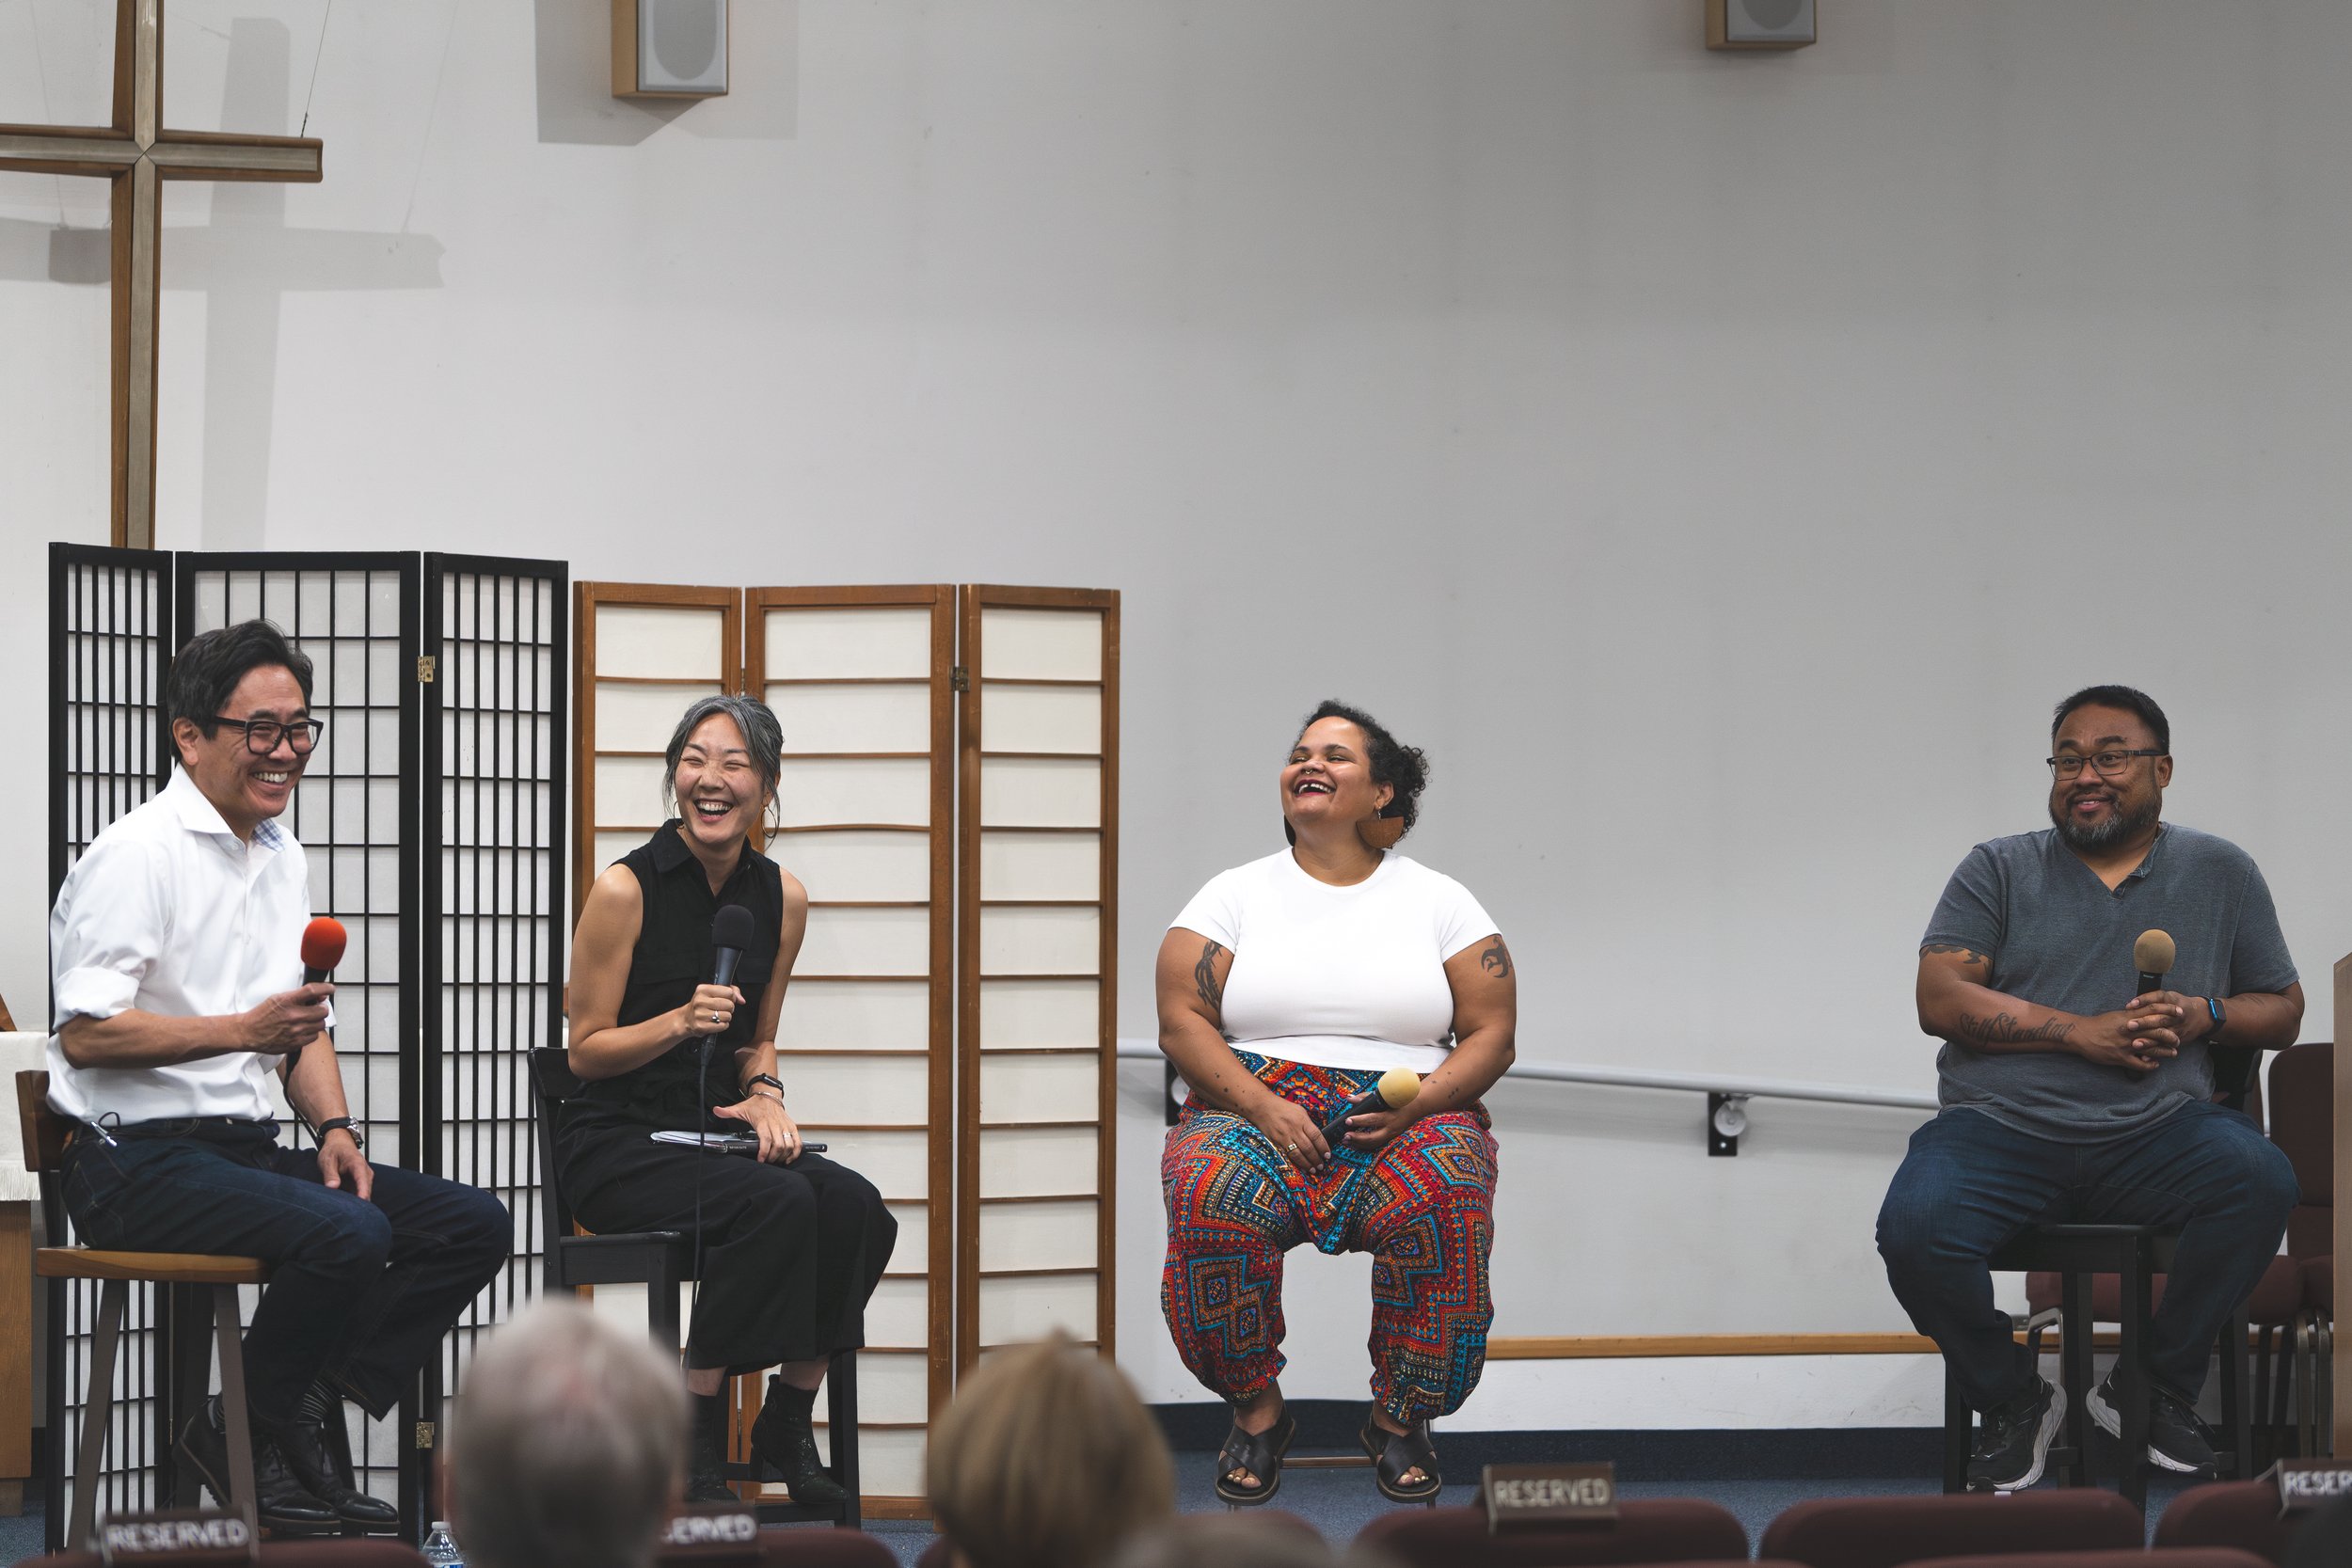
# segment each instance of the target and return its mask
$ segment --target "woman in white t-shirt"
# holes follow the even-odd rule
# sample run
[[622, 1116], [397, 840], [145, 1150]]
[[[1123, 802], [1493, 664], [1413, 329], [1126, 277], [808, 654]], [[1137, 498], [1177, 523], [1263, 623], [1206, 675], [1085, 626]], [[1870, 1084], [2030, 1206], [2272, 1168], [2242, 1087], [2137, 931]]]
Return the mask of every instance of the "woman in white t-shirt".
[[[1373, 1253], [1372, 1409], [1360, 1434], [1382, 1493], [1398, 1501], [1425, 1500], [1441, 1486], [1427, 1420], [1455, 1410], [1478, 1382], [1492, 1307], [1487, 1280], [1497, 1151], [1480, 1099], [1514, 1057], [1517, 976], [1496, 925], [1462, 885], [1391, 848], [1417, 818], [1425, 761], [1362, 712], [1327, 701], [1310, 717], [1279, 777], [1289, 849], [1219, 874], [1184, 908], [1162, 943], [1156, 975], [1161, 1047], [1192, 1088], [1161, 1164], [1170, 1230], [1162, 1305], [1180, 1354], [1198, 1379], [1235, 1406], [1233, 1428], [1218, 1459], [1217, 1494], [1231, 1503], [1261, 1503], [1273, 1497], [1295, 1426], [1279, 1393], [1282, 1254], [1295, 1244]], [[1352, 1116], [1329, 1144], [1319, 1129], [1391, 1068], [1425, 1075], [1418, 1096], [1401, 1109]]]

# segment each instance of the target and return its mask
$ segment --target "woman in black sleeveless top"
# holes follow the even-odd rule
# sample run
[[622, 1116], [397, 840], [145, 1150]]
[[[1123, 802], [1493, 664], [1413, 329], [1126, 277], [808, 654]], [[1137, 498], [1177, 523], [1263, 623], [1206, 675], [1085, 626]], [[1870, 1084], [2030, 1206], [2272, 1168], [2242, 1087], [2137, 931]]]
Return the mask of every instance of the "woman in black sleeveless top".
[[[582, 1226], [598, 1233], [701, 1227], [702, 1280], [685, 1354], [695, 1415], [689, 1500], [730, 1500], [719, 1469], [725, 1458], [724, 1379], [780, 1363], [751, 1436], [755, 1457], [775, 1467], [799, 1503], [837, 1502], [843, 1492], [818, 1463], [812, 1428], [813, 1400], [831, 1353], [864, 1345], [863, 1311], [892, 1253], [898, 1227], [873, 1186], [853, 1171], [803, 1149], [778, 1076], [775, 1039], [782, 995], [805, 929], [807, 898], [800, 883], [748, 843], [751, 826], [774, 800], [782, 740], [774, 715], [759, 702], [722, 696], [692, 705], [667, 747], [665, 779], [681, 813], [596, 880], [578, 922], [569, 990], [569, 1063], [585, 1088], [567, 1107], [556, 1136], [558, 1176]], [[755, 933], [731, 987], [711, 986], [713, 917], [726, 904], [748, 910]], [[652, 1142], [653, 1130], [756, 1134], [757, 1160]]]

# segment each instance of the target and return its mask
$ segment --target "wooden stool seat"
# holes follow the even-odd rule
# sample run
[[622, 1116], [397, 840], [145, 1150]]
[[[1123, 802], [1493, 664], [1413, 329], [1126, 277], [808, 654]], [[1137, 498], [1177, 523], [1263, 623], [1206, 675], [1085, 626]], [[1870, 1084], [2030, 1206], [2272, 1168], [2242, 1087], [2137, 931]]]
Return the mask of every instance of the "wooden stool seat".
[[35, 1255], [35, 1275], [45, 1278], [141, 1281], [180, 1285], [236, 1285], [267, 1283], [270, 1267], [262, 1259], [242, 1256], [107, 1250], [77, 1247], [42, 1247]]

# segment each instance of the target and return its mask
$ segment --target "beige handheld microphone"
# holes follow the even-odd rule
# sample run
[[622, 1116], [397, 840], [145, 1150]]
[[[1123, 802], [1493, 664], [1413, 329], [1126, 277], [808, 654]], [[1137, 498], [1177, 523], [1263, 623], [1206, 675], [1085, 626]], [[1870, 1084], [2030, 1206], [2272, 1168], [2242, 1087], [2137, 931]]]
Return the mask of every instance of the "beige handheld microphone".
[[2177, 948], [2173, 939], [2162, 929], [2151, 929], [2142, 933], [2135, 942], [2134, 958], [2137, 972], [2136, 996], [2164, 990], [2166, 976], [2176, 961]]
[[1421, 1079], [1408, 1069], [1395, 1068], [1385, 1071], [1373, 1088], [1337, 1112], [1320, 1130], [1327, 1143], [1334, 1139], [1348, 1118], [1360, 1114], [1403, 1108], [1416, 1098], [1421, 1089]]

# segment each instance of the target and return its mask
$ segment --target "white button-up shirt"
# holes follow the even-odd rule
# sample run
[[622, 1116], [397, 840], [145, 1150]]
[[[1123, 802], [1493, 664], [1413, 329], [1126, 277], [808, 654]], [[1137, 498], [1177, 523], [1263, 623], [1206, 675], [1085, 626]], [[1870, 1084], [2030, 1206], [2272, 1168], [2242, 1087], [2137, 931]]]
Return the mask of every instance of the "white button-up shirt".
[[269, 1053], [233, 1052], [164, 1067], [75, 1068], [67, 1061], [56, 1032], [76, 1015], [106, 1020], [131, 1008], [176, 1018], [239, 1014], [303, 982], [299, 944], [312, 911], [304, 851], [289, 832], [267, 820], [258, 825], [251, 844], [241, 841], [184, 771], [176, 768], [167, 788], [103, 831], [67, 875], [51, 917], [50, 939], [55, 1009], [48, 1050], [51, 1105], [61, 1114], [87, 1120], [110, 1113], [125, 1123], [196, 1117], [271, 1117], [275, 1113], [266, 1085], [281, 1058]]

